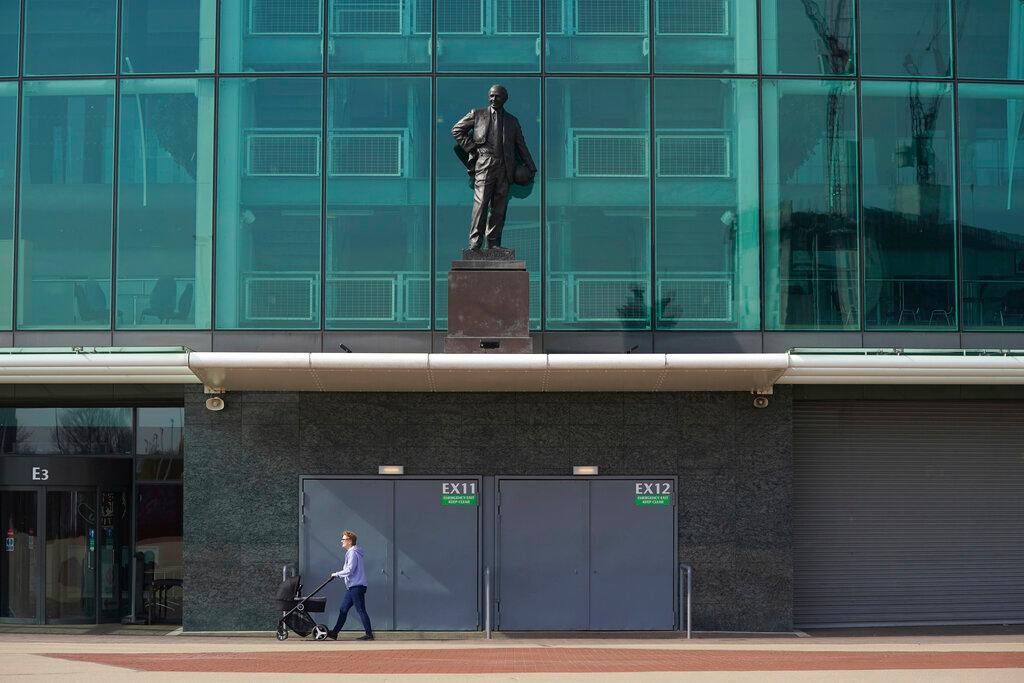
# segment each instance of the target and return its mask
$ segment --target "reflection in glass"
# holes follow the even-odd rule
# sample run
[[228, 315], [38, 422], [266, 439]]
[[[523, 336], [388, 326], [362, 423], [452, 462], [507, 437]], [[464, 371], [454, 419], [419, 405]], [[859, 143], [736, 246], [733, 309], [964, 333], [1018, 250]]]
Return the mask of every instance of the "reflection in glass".
[[18, 325], [20, 329], [42, 328], [59, 329], [110, 329], [110, 306], [112, 227], [113, 116], [113, 81], [27, 81], [23, 86], [21, 185], [21, 219], [19, 237]]
[[12, 293], [14, 274], [14, 233], [16, 178], [17, 116], [17, 101], [18, 87], [16, 82], [0, 83], [0, 330], [10, 330], [12, 323]]
[[961, 228], [963, 251], [963, 321], [965, 329], [1024, 329], [1024, 119], [1024, 86], [962, 84], [959, 89], [959, 113]]
[[185, 73], [213, 71], [215, 30], [216, 26], [216, 0], [175, 0], [171, 3], [164, 0], [122, 0], [121, 26], [122, 30], [122, 73]]
[[763, 69], [765, 73], [824, 75], [854, 74], [855, 0], [771, 0], [762, 3], [762, 18], [763, 34], [762, 41]]
[[222, 79], [220, 87], [217, 207], [217, 325], [221, 328], [320, 328], [320, 287], [322, 80], [303, 78]]
[[136, 512], [137, 527], [136, 556], [141, 558], [139, 585], [145, 590], [158, 590], [165, 596], [160, 604], [155, 606], [152, 614], [153, 620], [168, 623], [180, 623], [182, 614], [182, 548], [183, 526], [183, 500], [181, 484], [161, 484], [147, 483], [137, 485], [138, 502]]
[[[437, 0], [437, 23], [438, 45], [437, 65], [439, 70], [500, 72], [505, 71], [538, 71], [540, 61], [540, 0], [447, 0]], [[556, 31], [561, 21], [561, 3], [557, 0], [548, 0], [546, 4], [549, 20], [548, 31]]]
[[92, 621], [96, 619], [96, 575], [98, 560], [97, 553], [96, 494], [94, 490], [46, 491], [45, 616], [48, 621]]
[[332, 329], [429, 329], [430, 310], [430, 117], [431, 99], [429, 78], [331, 78], [328, 91], [328, 157], [326, 265], [326, 326]]
[[32, 620], [37, 619], [37, 586], [40, 554], [39, 549], [37, 491], [0, 491], [0, 523], [4, 537], [4, 547], [0, 554], [0, 617], [13, 619]]
[[1018, 0], [956, 0], [957, 22], [957, 64], [958, 76], [962, 78], [979, 78], [1024, 80], [1024, 4]]
[[757, 329], [759, 325], [759, 296], [757, 100], [757, 84], [754, 80], [658, 79], [655, 86], [656, 232], [657, 272], [655, 302], [659, 329]]
[[96, 552], [98, 564], [100, 621], [117, 621], [130, 612], [130, 598], [131, 576], [129, 559], [131, 523], [129, 515], [128, 492], [121, 490], [116, 491], [100, 489], [99, 495], [98, 518], [96, 532]]
[[[370, 3], [363, 0], [327, 0], [329, 7], [328, 67], [330, 71], [355, 71], [368, 70], [391, 71], [429, 71], [431, 67], [431, 24], [432, 0], [376, 0]], [[454, 20], [469, 23], [475, 10], [471, 0], [469, 5], [458, 6]], [[320, 5], [325, 0], [310, 0]]]
[[25, 0], [25, 40], [24, 69], [25, 75], [65, 75], [112, 74], [116, 72], [115, 57], [117, 0]]
[[13, 408], [0, 410], [0, 453], [24, 455], [126, 455], [131, 453], [132, 417], [130, 408], [89, 407], [85, 408]]
[[323, 0], [220, 0], [220, 70], [227, 72], [321, 72], [323, 68]]
[[142, 455], [182, 457], [184, 444], [184, 409], [179, 407], [160, 407], [158, 408], [137, 408], [137, 417], [136, 454]]
[[649, 82], [645, 79], [612, 78], [594, 79], [550, 79], [546, 86], [546, 186], [547, 214], [546, 314], [548, 329], [649, 329], [651, 324], [650, 299], [650, 245]]
[[19, 64], [19, 46], [20, 12], [21, 0], [0, 0], [0, 76], [18, 76]]
[[864, 271], [864, 317], [866, 329], [905, 328], [935, 330], [956, 329], [956, 250], [954, 224], [954, 186], [951, 87], [940, 83], [871, 82], [862, 85]]
[[213, 81], [208, 79], [135, 79], [122, 82], [119, 149], [117, 307], [119, 328], [208, 328], [210, 323], [213, 140]]
[[[447, 276], [453, 260], [461, 257], [461, 251], [467, 247], [471, 211], [473, 204], [473, 186], [466, 169], [455, 153], [456, 145], [451, 134], [452, 125], [472, 108], [485, 106], [488, 90], [494, 79], [489, 78], [451, 78], [437, 79], [436, 164], [436, 253], [435, 324], [437, 329], [447, 329]], [[505, 225], [502, 235], [502, 245], [515, 250], [517, 259], [525, 260], [530, 279], [530, 323], [532, 330], [540, 327], [540, 175], [530, 186], [511, 186]], [[540, 130], [540, 81], [536, 78], [502, 78], [501, 82], [509, 91], [508, 111], [518, 118], [525, 139], [537, 166], [541, 167]]]
[[860, 8], [860, 59], [862, 75], [905, 77], [950, 77], [951, 42], [950, 27], [950, 0], [892, 0], [888, 2], [863, 2]]
[[726, 73], [757, 73], [757, 0], [654, 0], [655, 14], [655, 71], [661, 73], [683, 72]]
[[858, 213], [855, 88], [853, 83], [802, 80], [798, 81], [764, 81], [765, 295], [766, 327], [770, 329], [859, 329]]
[[545, 20], [547, 57], [546, 68], [550, 71], [591, 72], [645, 72], [649, 70], [650, 41], [649, 37], [648, 0], [548, 0]]

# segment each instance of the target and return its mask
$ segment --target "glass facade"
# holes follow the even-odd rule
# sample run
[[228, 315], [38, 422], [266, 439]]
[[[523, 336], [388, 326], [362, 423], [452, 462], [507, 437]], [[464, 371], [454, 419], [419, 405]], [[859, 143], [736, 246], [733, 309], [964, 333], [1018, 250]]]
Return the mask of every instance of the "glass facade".
[[1024, 8], [1011, 0], [904, 0], [886, 4], [838, 0], [420, 0], [368, 3], [351, 0], [0, 0], [0, 330], [444, 330], [448, 268], [466, 242], [473, 190], [453, 146], [451, 125], [471, 108], [483, 105], [489, 85], [503, 82], [539, 170], [533, 185], [513, 187], [502, 243], [527, 262], [531, 286], [531, 328], [538, 330], [918, 330], [923, 331], [1024, 330], [1024, 122]]

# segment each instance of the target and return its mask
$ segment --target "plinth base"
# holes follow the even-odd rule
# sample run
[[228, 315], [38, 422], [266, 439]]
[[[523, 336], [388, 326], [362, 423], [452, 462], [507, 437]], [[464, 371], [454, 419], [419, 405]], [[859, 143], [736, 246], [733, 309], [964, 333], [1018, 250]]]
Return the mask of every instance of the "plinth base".
[[516, 261], [512, 250], [503, 249], [484, 258], [464, 258], [478, 254], [466, 252], [463, 259], [452, 262], [448, 285], [448, 332], [444, 342], [445, 353], [532, 353], [532, 340], [529, 336], [529, 278], [524, 261]]
[[533, 353], [533, 340], [529, 337], [514, 337], [492, 338], [470, 337], [458, 337], [449, 335], [444, 338], [444, 353]]

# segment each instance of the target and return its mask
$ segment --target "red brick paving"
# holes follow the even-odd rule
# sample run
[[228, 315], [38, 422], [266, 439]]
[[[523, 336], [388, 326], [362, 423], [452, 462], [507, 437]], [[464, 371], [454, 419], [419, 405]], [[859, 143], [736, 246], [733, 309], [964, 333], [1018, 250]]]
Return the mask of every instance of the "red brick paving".
[[1024, 668], [1024, 652], [858, 652], [812, 651], [685, 650], [605, 648], [468, 648], [462, 649], [353, 651], [347, 650], [215, 653], [115, 654], [49, 654], [54, 658], [103, 664], [150, 672], [417, 674], [563, 673], [716, 671], [774, 671], [1005, 668]]

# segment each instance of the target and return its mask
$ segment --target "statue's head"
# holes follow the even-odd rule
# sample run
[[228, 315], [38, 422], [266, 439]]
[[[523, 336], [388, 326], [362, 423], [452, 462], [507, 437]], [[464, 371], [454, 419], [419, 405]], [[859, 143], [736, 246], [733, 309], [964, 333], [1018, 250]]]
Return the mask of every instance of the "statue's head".
[[488, 97], [489, 105], [500, 111], [508, 98], [508, 92], [505, 87], [499, 84], [494, 84], [489, 90]]

